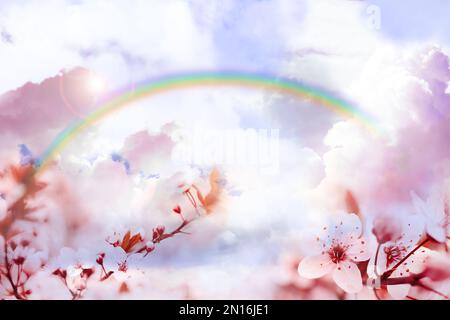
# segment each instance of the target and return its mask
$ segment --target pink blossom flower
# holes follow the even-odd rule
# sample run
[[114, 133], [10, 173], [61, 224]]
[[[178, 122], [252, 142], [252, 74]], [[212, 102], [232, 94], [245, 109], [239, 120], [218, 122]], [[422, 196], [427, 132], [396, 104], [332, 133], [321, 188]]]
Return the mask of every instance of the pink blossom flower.
[[[132, 236], [131, 231], [127, 231], [123, 238], [117, 242], [120, 247], [128, 254], [133, 253], [139, 250], [142, 246], [143, 238], [140, 233], [137, 233], [133, 235]], [[139, 247], [140, 243], [142, 245]]]
[[29, 241], [22, 239], [21, 241], [9, 240], [5, 243], [5, 239], [0, 235], [0, 288], [0, 292], [3, 297], [9, 296], [18, 299], [27, 299], [31, 292], [28, 287], [28, 281], [34, 274], [40, 270], [47, 258], [47, 256], [44, 252], [35, 250], [35, 249], [29, 246]]
[[[424, 257], [427, 253], [427, 250], [423, 248], [413, 254], [407, 260], [402, 261], [416, 246], [423, 236], [423, 220], [418, 215], [409, 215], [401, 218], [391, 219], [390, 222], [399, 226], [401, 231], [400, 236], [392, 238], [392, 241], [383, 242], [379, 242], [379, 248], [370, 259], [367, 272], [370, 277], [378, 278], [388, 271], [395, 269], [390, 276], [394, 278], [399, 277], [405, 277], [414, 273], [418, 273], [423, 269]], [[411, 286], [410, 284], [387, 285], [387, 290], [391, 296], [397, 299], [403, 299], [408, 293]]]
[[362, 289], [362, 279], [361, 274], [357, 266], [357, 262], [368, 260], [370, 256], [368, 249], [367, 242], [362, 236], [362, 227], [361, 222], [358, 216], [354, 214], [343, 214], [338, 216], [334, 222], [328, 227], [324, 227], [320, 235], [316, 237], [317, 249], [317, 254], [312, 256], [305, 257], [300, 263], [298, 267], [298, 271], [301, 276], [310, 279], [319, 278], [327, 274], [332, 274], [334, 280], [338, 286], [348, 293], [356, 293]]
[[447, 256], [441, 253], [435, 252], [431, 252], [425, 268], [423, 272], [424, 275], [433, 281], [444, 281], [450, 279], [450, 262]]
[[[47, 259], [47, 253], [40, 251], [38, 251], [31, 247], [27, 246], [26, 247], [19, 245], [10, 253], [12, 261], [18, 265], [20, 264], [25, 272], [32, 274], [38, 271]], [[17, 262], [21, 261], [21, 263]]]
[[158, 243], [163, 239], [165, 232], [165, 227], [163, 226], [157, 226], [157, 227], [153, 229], [152, 239], [153, 243]]
[[84, 291], [87, 287], [87, 283], [88, 279], [92, 276], [96, 269], [89, 267], [84, 267], [80, 265], [73, 265], [75, 266], [70, 266], [66, 269], [56, 269], [53, 273], [53, 275], [58, 276], [64, 283], [74, 299], [78, 299], [82, 296]]
[[91, 253], [85, 250], [80, 250], [76, 251], [70, 248], [62, 248], [58, 257], [51, 263], [50, 268], [53, 269], [52, 274], [62, 280], [62, 284], [68, 289], [73, 299], [78, 299], [82, 297], [87, 286], [87, 283], [90, 277], [94, 274], [95, 270], [93, 263], [95, 261], [94, 257]]
[[427, 234], [435, 240], [439, 242], [444, 243], [450, 236], [450, 212], [442, 195], [436, 192], [432, 193], [425, 201], [414, 192], [411, 192], [411, 195], [414, 207], [418, 214], [422, 215], [425, 219], [425, 225]]
[[110, 269], [116, 269], [125, 273], [128, 269], [130, 261], [137, 260], [146, 256], [155, 249], [154, 243], [149, 241], [145, 242], [143, 231], [133, 233], [129, 230], [124, 233], [115, 231], [113, 241], [110, 237], [107, 241], [110, 245], [108, 248], [104, 248], [104, 250], [97, 258], [97, 264], [101, 265], [103, 268], [107, 267]]
[[384, 215], [379, 216], [374, 219], [373, 225], [372, 232], [375, 236], [378, 243], [383, 244], [387, 242], [395, 241], [400, 239], [402, 235], [402, 230], [401, 226], [386, 215], [386, 214], [382, 214]]

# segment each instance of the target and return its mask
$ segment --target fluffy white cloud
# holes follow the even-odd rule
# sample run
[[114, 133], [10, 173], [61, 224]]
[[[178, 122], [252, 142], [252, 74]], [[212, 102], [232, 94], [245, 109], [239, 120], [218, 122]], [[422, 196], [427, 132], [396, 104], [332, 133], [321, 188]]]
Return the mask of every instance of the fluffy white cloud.
[[162, 3], [158, 1], [134, 1], [125, 3], [121, 1], [74, 2], [61, 0], [18, 3], [14, 2], [6, 3], [1, 9], [0, 23], [3, 29], [10, 37], [10, 42], [0, 41], [0, 70], [9, 77], [2, 77], [0, 84], [0, 91], [15, 88], [28, 81], [39, 82], [62, 69], [85, 66], [103, 75], [115, 86], [132, 82], [148, 76], [183, 69], [194, 69], [210, 67], [215, 62], [209, 32], [199, 29], [187, 2], [174, 0]]
[[449, 118], [446, 109], [450, 97], [446, 90], [450, 78], [449, 61], [448, 55], [436, 46], [424, 49], [411, 48], [403, 50], [388, 48], [375, 52], [367, 64], [355, 89], [359, 96], [358, 100], [364, 108], [377, 116], [382, 133], [378, 138], [353, 123], [343, 122], [335, 125], [329, 132], [325, 141], [333, 149], [324, 155], [327, 177], [321, 186], [326, 189], [329, 182], [336, 187], [350, 188], [374, 210], [384, 208], [397, 202], [409, 202], [409, 190], [419, 190], [427, 194], [434, 184], [441, 185], [448, 176], [448, 160], [450, 155], [446, 146], [450, 133], [448, 129]]

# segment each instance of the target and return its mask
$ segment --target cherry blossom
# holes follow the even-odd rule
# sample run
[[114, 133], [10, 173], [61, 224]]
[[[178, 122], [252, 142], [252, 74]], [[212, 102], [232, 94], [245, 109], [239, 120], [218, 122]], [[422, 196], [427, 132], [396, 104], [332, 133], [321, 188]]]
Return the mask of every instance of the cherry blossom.
[[317, 248], [317, 254], [303, 258], [298, 267], [298, 271], [301, 276], [310, 279], [314, 279], [319, 278], [327, 274], [332, 274], [334, 280], [338, 286], [348, 293], [356, 293], [362, 289], [362, 280], [361, 273], [357, 265], [358, 262], [365, 261], [370, 258], [367, 241], [362, 235], [362, 225], [358, 216], [354, 214], [339, 214], [329, 226], [323, 227], [321, 234], [316, 238]]
[[[368, 274], [370, 277], [395, 278], [406, 277], [418, 273], [423, 270], [423, 265], [427, 257], [428, 250], [420, 247], [419, 241], [423, 238], [423, 220], [418, 215], [410, 215], [399, 218], [391, 218], [384, 223], [393, 223], [401, 229], [396, 228], [395, 236], [391, 237], [389, 241], [382, 242], [378, 241], [378, 247], [376, 251], [369, 261]], [[399, 299], [403, 299], [408, 293], [411, 285], [407, 283], [402, 284], [388, 285], [387, 290], [392, 297]], [[376, 225], [373, 230], [374, 234], [377, 234]], [[420, 248], [419, 252], [412, 251], [416, 248]], [[388, 219], [386, 215], [384, 218]], [[399, 229], [401, 232], [397, 233]]]
[[416, 291], [416, 296], [422, 299], [443, 299], [450, 300], [450, 262], [446, 253], [432, 251], [430, 253], [428, 261], [422, 274], [424, 278]]
[[65, 247], [60, 250], [60, 254], [50, 263], [49, 268], [54, 271], [51, 272], [55, 277], [59, 278], [70, 294], [73, 300], [80, 299], [87, 288], [88, 281], [95, 272], [94, 262], [95, 260], [91, 252], [85, 249], [77, 250]]
[[[10, 299], [28, 299], [40, 296], [38, 282], [46, 281], [45, 276], [53, 278], [58, 297], [67, 297], [73, 299], [105, 298], [104, 290], [111, 290], [111, 295], [116, 298], [136, 296], [138, 288], [143, 288], [148, 268], [141, 267], [153, 263], [153, 259], [143, 260], [164, 242], [175, 237], [185, 237], [199, 230], [190, 224], [202, 218], [209, 219], [215, 205], [207, 210], [207, 203], [196, 186], [192, 185], [180, 190], [186, 202], [173, 201], [163, 210], [169, 219], [160, 224], [148, 224], [142, 227], [136, 224], [115, 232], [104, 230], [109, 237], [100, 237], [92, 243], [72, 241], [71, 248], [63, 248], [56, 257], [50, 255], [51, 250], [44, 244], [40, 244], [38, 234], [44, 233], [46, 224], [35, 218], [44, 210], [34, 210], [30, 192], [26, 190], [16, 201], [13, 210], [9, 210], [10, 205], [6, 205], [7, 214], [10, 219], [2, 220], [6, 236], [0, 237], [0, 254], [0, 297]], [[273, 291], [274, 297], [313, 299], [355, 299], [376, 298], [380, 299], [399, 298], [448, 298], [447, 284], [449, 277], [445, 264], [431, 263], [430, 256], [438, 253], [445, 263], [449, 260], [445, 254], [423, 245], [435, 243], [430, 240], [433, 233], [427, 230], [430, 237], [425, 235], [423, 214], [406, 214], [401, 210], [392, 210], [369, 221], [354, 195], [352, 207], [358, 208], [358, 215], [345, 213], [333, 215], [327, 225], [320, 229], [313, 241], [312, 254], [301, 259], [296, 254], [289, 266], [295, 266], [296, 278], [291, 275]], [[363, 225], [370, 227], [374, 237], [368, 238], [363, 236]], [[26, 171], [18, 168], [15, 174], [19, 181]], [[190, 287], [186, 285], [186, 298], [192, 295]], [[179, 221], [178, 225], [173, 226], [173, 221]], [[36, 184], [36, 191], [42, 189]], [[65, 292], [66, 296], [61, 295], [61, 290]], [[5, 198], [0, 194], [0, 201]], [[205, 227], [209, 224], [198, 224]], [[185, 214], [190, 210], [192, 214]], [[272, 270], [278, 266], [271, 266]]]
[[109, 238], [106, 241], [110, 246], [98, 255], [97, 260], [97, 264], [101, 265], [102, 269], [107, 277], [110, 272], [105, 270], [105, 265], [109, 268], [124, 272], [128, 271], [128, 265], [130, 258], [136, 255], [143, 257], [149, 254], [155, 248], [151, 245], [148, 245], [145, 241], [143, 231], [133, 233], [129, 230], [125, 232], [114, 232], [113, 239]]
[[398, 241], [402, 236], [402, 230], [401, 226], [397, 223], [393, 222], [391, 218], [385, 214], [379, 216], [374, 219], [373, 225], [372, 232], [375, 236], [378, 243], [383, 244], [387, 242]]
[[425, 201], [416, 194], [416, 193], [412, 191], [411, 196], [416, 212], [425, 218], [426, 228], [427, 234], [435, 240], [439, 242], [444, 243], [450, 236], [450, 212], [447, 204], [443, 196], [437, 192], [433, 192]]
[[434, 281], [444, 281], [450, 278], [450, 262], [447, 255], [439, 252], [431, 252], [429, 256], [428, 262], [423, 272], [425, 276], [429, 278]]
[[92, 276], [95, 270], [94, 268], [76, 264], [77, 265], [70, 266], [66, 269], [56, 269], [52, 274], [60, 278], [72, 296], [73, 301], [82, 297], [87, 287], [87, 283], [88, 279]]
[[330, 300], [343, 299], [345, 296], [345, 292], [336, 287], [336, 286], [332, 280], [325, 277], [317, 279], [308, 279], [298, 276], [298, 265], [301, 260], [298, 255], [292, 252], [282, 255], [280, 262], [280, 266], [274, 270], [277, 284], [277, 288], [274, 294], [275, 299], [294, 300], [303, 299], [323, 299]]
[[0, 236], [0, 289], [4, 293], [1, 295], [13, 297], [17, 299], [25, 299], [31, 294], [31, 290], [28, 287], [28, 281], [43, 265], [47, 258], [47, 254], [41, 251], [38, 251], [30, 246], [28, 240], [23, 240], [18, 243], [16, 241], [19, 239], [13, 240], [9, 240], [5, 242], [4, 238]]
[[36, 250], [36, 249], [26, 244], [25, 246], [23, 242], [16, 247], [10, 254], [13, 261], [21, 260], [23, 267], [23, 271], [28, 274], [32, 274], [38, 271], [42, 266], [48, 259], [48, 254], [45, 252]]
[[112, 242], [111, 240], [106, 240], [114, 247], [118, 247], [122, 249], [125, 254], [131, 254], [139, 252], [142, 252], [146, 245], [143, 243], [144, 239], [140, 232], [134, 233], [133, 235], [129, 229], [122, 237], [120, 233], [115, 233], [115, 237], [119, 239]]

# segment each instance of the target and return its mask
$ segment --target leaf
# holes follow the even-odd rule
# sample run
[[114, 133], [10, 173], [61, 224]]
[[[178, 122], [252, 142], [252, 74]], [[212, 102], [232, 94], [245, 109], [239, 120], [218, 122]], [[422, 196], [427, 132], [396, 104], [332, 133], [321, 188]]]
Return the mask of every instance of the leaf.
[[142, 241], [142, 236], [141, 238], [140, 232], [132, 237], [131, 238], [128, 245], [128, 252], [132, 251], [136, 244], [137, 244]]
[[126, 282], [122, 282], [122, 283], [119, 288], [119, 293], [128, 293], [130, 291], [128, 286]]
[[126, 252], [127, 252], [127, 250], [129, 242], [131, 236], [131, 232], [129, 230], [124, 236], [122, 240], [121, 245], [120, 245], [122, 249]]
[[220, 181], [220, 172], [215, 167], [210, 174], [209, 178], [210, 190], [207, 195], [203, 197], [201, 192], [195, 185], [193, 186], [197, 192], [197, 196], [200, 202], [208, 214], [212, 212], [219, 202], [223, 187], [221, 186]]
[[29, 214], [39, 209], [40, 208], [29, 207], [27, 204], [29, 199], [34, 197], [38, 192], [44, 189], [47, 185], [36, 180], [34, 175], [35, 171], [33, 165], [29, 165], [25, 166], [10, 166], [6, 172], [1, 174], [0, 178], [2, 179], [6, 176], [10, 176], [18, 186], [24, 186], [24, 193], [13, 203], [12, 203], [8, 209], [6, 217], [0, 221], [0, 234], [7, 236], [13, 223], [18, 220], [23, 220], [30, 219]]
[[359, 205], [356, 199], [353, 194], [350, 190], [347, 190], [345, 197], [346, 208], [348, 213], [353, 213], [361, 217], [361, 215]]
[[129, 253], [132, 251], [136, 244], [137, 244], [143, 240], [141, 235], [138, 233], [132, 236], [130, 231], [128, 231], [123, 238], [121, 243], [120, 245], [123, 250], [127, 253]]

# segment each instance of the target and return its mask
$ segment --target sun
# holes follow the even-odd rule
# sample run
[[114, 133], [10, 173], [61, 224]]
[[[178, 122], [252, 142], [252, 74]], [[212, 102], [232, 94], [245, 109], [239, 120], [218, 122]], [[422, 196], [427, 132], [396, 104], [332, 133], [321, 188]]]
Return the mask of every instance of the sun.
[[91, 73], [88, 78], [87, 81], [87, 87], [90, 92], [94, 94], [100, 94], [105, 92], [107, 88], [107, 84], [105, 79], [99, 75], [94, 73]]

